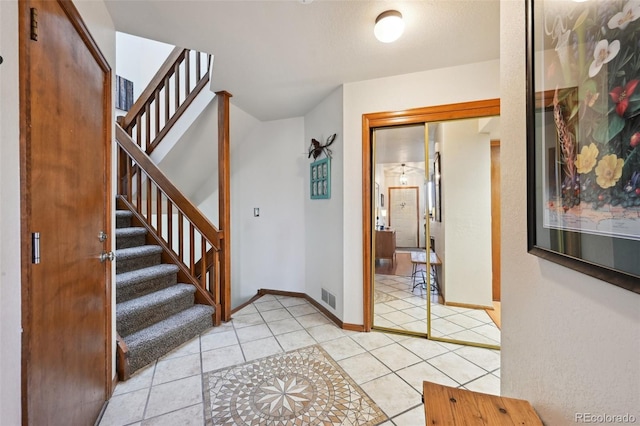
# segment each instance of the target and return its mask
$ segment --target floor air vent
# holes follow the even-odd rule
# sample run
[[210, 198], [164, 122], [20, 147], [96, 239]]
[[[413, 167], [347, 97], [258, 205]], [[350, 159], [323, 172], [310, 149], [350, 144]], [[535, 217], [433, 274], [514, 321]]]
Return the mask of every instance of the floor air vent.
[[321, 288], [321, 299], [331, 307], [335, 309], [336, 307], [336, 300], [335, 296], [323, 288], [322, 290]]

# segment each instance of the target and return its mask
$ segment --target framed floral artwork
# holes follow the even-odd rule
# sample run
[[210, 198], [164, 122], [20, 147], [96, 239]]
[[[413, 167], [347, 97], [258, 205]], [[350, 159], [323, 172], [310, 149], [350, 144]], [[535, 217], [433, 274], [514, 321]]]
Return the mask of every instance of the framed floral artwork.
[[640, 86], [640, 42], [640, 2], [625, 0], [577, 2], [550, 0], [527, 0], [527, 144], [528, 248], [530, 253], [574, 269], [640, 294]]

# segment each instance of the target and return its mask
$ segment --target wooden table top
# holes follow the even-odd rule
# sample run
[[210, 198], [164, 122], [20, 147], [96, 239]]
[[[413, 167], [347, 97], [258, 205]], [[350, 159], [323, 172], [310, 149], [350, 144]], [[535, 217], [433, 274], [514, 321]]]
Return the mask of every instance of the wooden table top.
[[[418, 252], [411, 252], [411, 262], [419, 264], [426, 264], [426, 251], [420, 251]], [[443, 265], [440, 259], [435, 252], [431, 251], [430, 254], [430, 264], [435, 265]]]
[[455, 388], [424, 381], [423, 386], [423, 393], [426, 425], [485, 425], [490, 426], [513, 425], [521, 425], [544, 426], [529, 402], [525, 400], [497, 396]]

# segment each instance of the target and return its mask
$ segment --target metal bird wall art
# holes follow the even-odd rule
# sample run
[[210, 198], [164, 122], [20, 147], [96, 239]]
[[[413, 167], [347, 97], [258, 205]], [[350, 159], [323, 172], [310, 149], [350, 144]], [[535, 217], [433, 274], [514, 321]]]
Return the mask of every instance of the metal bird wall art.
[[311, 143], [308, 150], [308, 158], [312, 158], [310, 157], [313, 156], [314, 160], [324, 152], [327, 157], [331, 158], [332, 152], [328, 147], [333, 143], [337, 135], [338, 134], [333, 134], [327, 138], [327, 140], [324, 145], [317, 140], [312, 138]]

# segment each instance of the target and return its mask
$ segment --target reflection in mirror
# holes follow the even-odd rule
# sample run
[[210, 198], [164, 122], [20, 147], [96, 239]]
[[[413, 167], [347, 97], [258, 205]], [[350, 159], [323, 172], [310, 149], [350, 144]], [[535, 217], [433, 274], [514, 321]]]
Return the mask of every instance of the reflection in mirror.
[[[491, 189], [500, 183], [492, 180], [492, 151], [499, 140], [499, 117], [488, 117], [379, 128], [373, 131], [374, 178], [377, 195], [373, 203], [375, 272], [373, 283], [373, 327], [413, 334], [428, 335], [433, 339], [468, 343], [474, 345], [496, 347], [500, 346], [499, 306], [499, 272], [491, 258], [497, 258], [494, 241], [499, 244], [499, 237], [492, 228], [492, 209], [496, 196]], [[496, 217], [493, 221], [499, 223], [499, 210]], [[384, 195], [385, 205], [379, 202]], [[499, 155], [495, 157], [499, 168]]]
[[[496, 315], [498, 311], [494, 308], [493, 251], [494, 238], [499, 238], [492, 234], [492, 185], [500, 185], [492, 180], [492, 150], [499, 140], [499, 117], [454, 120], [428, 124], [432, 131], [429, 142], [434, 152], [434, 160], [429, 163], [429, 172], [434, 176], [436, 191], [439, 196], [439, 220], [430, 220], [430, 238], [433, 263], [429, 266], [432, 291], [430, 297], [430, 337], [496, 347], [500, 346], [500, 331]], [[496, 221], [500, 222], [498, 211]], [[500, 280], [498, 269], [496, 278]]]
[[[427, 185], [425, 179], [425, 124], [375, 129], [373, 137], [375, 161], [374, 176], [376, 190], [380, 192], [380, 199], [376, 198], [376, 202], [371, 204], [375, 208], [374, 254], [375, 258], [374, 301], [374, 327], [419, 334], [425, 336], [427, 332], [427, 295], [424, 283], [419, 280], [421, 273], [415, 271], [417, 264], [411, 260], [420, 254], [424, 257], [426, 245], [426, 220], [428, 208]], [[387, 203], [380, 203], [383, 198]]]

